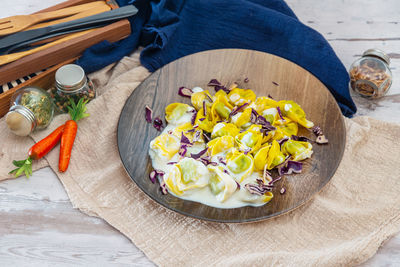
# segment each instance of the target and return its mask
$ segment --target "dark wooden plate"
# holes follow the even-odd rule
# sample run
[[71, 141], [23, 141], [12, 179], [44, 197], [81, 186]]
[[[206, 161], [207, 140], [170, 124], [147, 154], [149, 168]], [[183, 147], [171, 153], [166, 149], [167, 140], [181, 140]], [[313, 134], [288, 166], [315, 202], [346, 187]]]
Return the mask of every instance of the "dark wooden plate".
[[[303, 204], [321, 190], [328, 182], [335, 172], [341, 160], [345, 145], [345, 131], [344, 122], [339, 108], [333, 97], [325, 86], [315, 77], [307, 71], [295, 64], [282, 58], [269, 54], [250, 50], [232, 49], [222, 49], [203, 52], [184, 57], [165, 66], [154, 73], [135, 89], [126, 102], [119, 119], [117, 138], [120, 157], [127, 172], [132, 179], [147, 195], [160, 204], [176, 212], [199, 219], [220, 222], [246, 222], [262, 220], [276, 216], [294, 209]], [[164, 110], [167, 105], [174, 102], [190, 103], [189, 99], [178, 96], [178, 87], [185, 86], [190, 88], [198, 86], [208, 90], [207, 84], [213, 77], [224, 83], [238, 82], [240, 88], [249, 88], [255, 91], [258, 97], [270, 95], [278, 100], [286, 99], [295, 101], [301, 105], [307, 114], [307, 118], [322, 128], [329, 141], [328, 145], [314, 145], [314, 153], [312, 158], [305, 161], [302, 174], [288, 175], [278, 183], [274, 193], [274, 198], [264, 206], [258, 207], [246, 207], [231, 209], [218, 209], [195, 202], [183, 200], [170, 195], [162, 195], [158, 184], [152, 184], [149, 179], [149, 173], [152, 169], [148, 151], [150, 141], [160, 133], [145, 121], [145, 105], [149, 105], [153, 110], [153, 116], [159, 116], [164, 118]], [[306, 130], [302, 129], [300, 134], [311, 137], [311, 133]], [[278, 194], [281, 186], [286, 187], [285, 195]], [[244, 83], [245, 78], [249, 78], [249, 82]]]

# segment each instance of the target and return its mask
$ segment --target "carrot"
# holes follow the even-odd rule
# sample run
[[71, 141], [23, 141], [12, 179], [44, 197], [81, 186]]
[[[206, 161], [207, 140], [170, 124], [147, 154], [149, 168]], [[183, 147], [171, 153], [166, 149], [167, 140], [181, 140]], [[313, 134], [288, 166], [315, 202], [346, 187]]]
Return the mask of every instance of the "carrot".
[[70, 98], [70, 106], [68, 106], [69, 113], [71, 117], [71, 120], [68, 120], [65, 124], [64, 130], [61, 137], [60, 153], [59, 160], [59, 171], [64, 172], [67, 170], [69, 163], [74, 142], [77, 132], [78, 126], [76, 122], [81, 119], [90, 115], [86, 113], [86, 106], [85, 106], [88, 101], [83, 101], [83, 99], [80, 99], [77, 104]]
[[28, 153], [28, 155], [31, 159], [36, 160], [41, 158], [47, 154], [60, 140], [64, 129], [64, 125], [59, 126], [59, 127], [46, 137], [31, 147]]
[[69, 164], [71, 153], [74, 141], [76, 136], [77, 130], [77, 123], [73, 120], [68, 120], [65, 124], [65, 125], [64, 131], [61, 138], [60, 150], [59, 163], [59, 171], [64, 173], [67, 169]]
[[24, 160], [20, 160], [18, 161], [14, 160], [13, 163], [17, 168], [11, 171], [10, 174], [14, 174], [16, 178], [23, 173], [28, 177], [32, 174], [32, 161], [37, 160], [41, 158], [47, 154], [60, 140], [64, 129], [64, 125], [61, 125], [54, 131], [31, 147], [28, 152], [28, 158]]

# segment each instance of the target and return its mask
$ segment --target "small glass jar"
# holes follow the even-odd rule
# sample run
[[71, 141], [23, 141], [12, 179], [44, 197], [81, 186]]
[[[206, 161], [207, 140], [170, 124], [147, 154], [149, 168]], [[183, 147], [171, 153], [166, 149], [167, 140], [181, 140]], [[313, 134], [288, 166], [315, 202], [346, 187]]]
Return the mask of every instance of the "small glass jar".
[[379, 98], [385, 95], [389, 89], [392, 83], [392, 74], [389, 68], [390, 60], [389, 56], [384, 52], [378, 49], [369, 49], [364, 52], [361, 58], [358, 59], [351, 65], [349, 73], [350, 75], [350, 87], [362, 96], [370, 98]]
[[81, 98], [90, 101], [96, 97], [96, 92], [94, 88], [93, 84], [88, 77], [87, 78], [84, 71], [79, 65], [73, 64], [68, 64], [61, 67], [56, 71], [55, 78], [55, 86], [49, 90], [51, 96], [54, 100], [57, 109], [61, 112], [68, 112], [67, 108], [70, 104], [71, 97], [76, 104]]
[[20, 89], [15, 92], [11, 99], [11, 106], [8, 113], [6, 115], [6, 124], [13, 133], [20, 136], [27, 136], [36, 129], [42, 129], [47, 127], [50, 123], [54, 114], [54, 105], [52, 100], [48, 93], [40, 88], [31, 86], [29, 87], [25, 87]]

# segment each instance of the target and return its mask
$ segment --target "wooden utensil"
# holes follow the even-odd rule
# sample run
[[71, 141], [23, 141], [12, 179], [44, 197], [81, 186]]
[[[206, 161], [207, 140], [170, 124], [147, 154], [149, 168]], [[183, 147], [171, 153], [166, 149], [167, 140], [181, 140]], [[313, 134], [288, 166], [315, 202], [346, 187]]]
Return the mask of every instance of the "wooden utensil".
[[[63, 42], [67, 41], [85, 34], [90, 32], [93, 30], [88, 30], [78, 33], [74, 33], [56, 37], [52, 40], [45, 40], [35, 43], [35, 45], [42, 43], [47, 42], [47, 44], [36, 48], [21, 52], [4, 55], [0, 56], [0, 66], [14, 61], [26, 56], [48, 48], [56, 45]], [[49, 22], [41, 23], [34, 26], [28, 28], [29, 30], [48, 26], [72, 20], [86, 17], [103, 12], [110, 10], [111, 9], [104, 1], [104, 5], [85, 11], [69, 17]]]
[[[123, 107], [120, 117], [117, 130], [117, 140], [119, 152], [122, 162], [128, 174], [132, 179], [147, 195], [160, 204], [172, 210], [191, 217], [218, 222], [248, 222], [261, 220], [280, 215], [296, 208], [308, 201], [326, 185], [334, 174], [342, 158], [346, 141], [344, 121], [339, 108], [333, 96], [323, 84], [309, 72], [297, 65], [285, 59], [266, 53], [256, 51], [237, 49], [223, 49], [202, 52], [181, 58], [157, 70], [135, 89]], [[259, 207], [246, 207], [231, 209], [220, 209], [177, 198], [170, 194], [162, 195], [159, 185], [151, 183], [149, 174], [153, 168], [148, 154], [149, 142], [161, 133], [145, 120], [145, 105], [149, 105], [153, 110], [154, 116], [164, 116], [166, 105], [176, 102], [190, 103], [190, 98], [185, 98], [178, 95], [178, 87], [183, 86], [191, 88], [198, 86], [204, 89], [213, 90], [206, 85], [213, 77], [225, 84], [238, 83], [240, 88], [250, 88], [259, 96], [265, 96], [269, 94], [276, 100], [288, 99], [299, 103], [306, 113], [308, 119], [320, 126], [329, 140], [329, 144], [323, 145], [313, 144], [313, 153], [312, 158], [303, 161], [303, 170], [301, 174], [285, 175], [275, 186], [273, 193], [274, 197], [269, 203]], [[315, 138], [308, 130], [300, 127], [299, 135]], [[278, 192], [282, 187], [286, 187], [286, 193], [282, 195]], [[244, 82], [244, 78], [248, 78], [248, 83]]]
[[121, 19], [130, 17], [137, 14], [138, 10], [135, 6], [131, 5], [126, 6], [115, 9], [91, 16], [46, 27], [12, 34], [0, 39], [0, 47], [2, 50], [1, 54], [7, 54], [21, 48], [41, 40], [47, 39], [51, 37], [62, 35], [66, 33], [76, 32], [95, 27], [101, 27]]
[[94, 29], [84, 31], [70, 34], [64, 37], [44, 45], [29, 50], [0, 56], [0, 65], [3, 65], [14, 61], [26, 56], [43, 50], [56, 45], [67, 41], [78, 37], [86, 34], [94, 30]]
[[89, 3], [70, 7], [54, 11], [34, 14], [30, 15], [20, 15], [8, 17], [0, 20], [0, 35], [5, 35], [17, 32], [25, 29], [30, 26], [40, 22], [52, 19], [62, 18], [67, 16], [72, 15], [85, 11], [98, 8], [99, 7], [104, 6], [105, 3], [102, 1], [97, 1]]
[[100, 1], [98, 1], [104, 4], [100, 5], [99, 5], [91, 9], [86, 10], [81, 12], [74, 15], [68, 16], [68, 17], [50, 21], [46, 22], [39, 23], [31, 26], [25, 29], [26, 30], [30, 30], [49, 26], [61, 23], [78, 19], [86, 17], [100, 13], [111, 10], [111, 7], [104, 2]]

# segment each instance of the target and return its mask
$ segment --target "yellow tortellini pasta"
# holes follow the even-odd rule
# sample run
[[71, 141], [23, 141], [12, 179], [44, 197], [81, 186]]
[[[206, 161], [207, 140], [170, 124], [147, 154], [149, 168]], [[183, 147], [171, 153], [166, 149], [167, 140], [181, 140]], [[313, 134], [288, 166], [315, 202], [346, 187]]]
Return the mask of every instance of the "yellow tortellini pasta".
[[312, 153], [312, 147], [311, 143], [307, 142], [291, 140], [287, 140], [282, 146], [282, 152], [287, 155], [291, 155], [293, 160], [296, 161], [300, 161], [305, 159], [311, 157]]
[[193, 106], [196, 110], [201, 110], [199, 109], [203, 108], [203, 103], [205, 100], [206, 104], [210, 105], [211, 103], [210, 98], [212, 101], [212, 97], [208, 90], [204, 90], [204, 91], [193, 93], [191, 96], [191, 102]]
[[174, 194], [178, 195], [182, 195], [186, 191], [191, 189], [200, 188], [207, 186], [209, 182], [209, 178], [210, 174], [207, 168], [200, 162], [192, 158], [183, 158], [180, 162], [173, 166], [171, 171], [164, 177], [164, 181], [167, 186]]
[[[273, 171], [270, 175], [266, 170], [279, 169], [279, 174], [294, 161], [301, 161], [311, 157], [313, 153], [311, 142], [296, 141], [306, 139], [297, 137], [300, 131], [299, 126], [310, 128], [315, 124], [307, 119], [304, 111], [296, 102], [289, 100], [275, 100], [270, 97], [262, 96], [258, 97], [251, 89], [243, 89], [232, 86], [230, 92], [216, 80], [212, 80], [218, 90], [213, 96], [209, 91], [196, 87], [186, 96], [190, 97], [192, 106], [182, 103], [172, 103], [166, 107], [165, 112], [168, 125], [164, 132], [151, 141], [150, 147], [153, 166], [160, 166], [164, 172], [162, 179], [168, 191], [179, 197], [187, 198], [190, 194], [199, 190], [208, 190], [208, 195], [213, 197], [220, 204], [230, 203], [233, 197], [237, 201], [241, 201], [247, 205], [261, 205], [271, 200], [273, 195], [270, 190]], [[158, 160], [163, 162], [154, 164]]]
[[270, 170], [279, 165], [285, 161], [285, 157], [281, 150], [280, 151], [280, 146], [278, 142], [275, 140], [273, 140], [270, 148], [268, 152], [267, 161], [267, 169]]
[[239, 129], [235, 124], [223, 122], [221, 122], [215, 125], [211, 134], [211, 138], [215, 138], [228, 135], [234, 137], [238, 134], [239, 134], [240, 130]]
[[191, 112], [194, 108], [186, 104], [180, 103], [173, 103], [169, 105], [168, 105], [165, 110], [166, 115], [165, 117], [168, 123], [175, 124], [180, 124], [188, 122], [190, 122], [191, 118]]
[[180, 141], [176, 136], [168, 134], [161, 134], [152, 141], [150, 145], [153, 150], [160, 151], [160, 154], [165, 157], [169, 160], [179, 151], [180, 143]]
[[252, 174], [254, 169], [254, 161], [252, 156], [251, 155], [247, 155], [241, 152], [235, 151], [227, 155], [227, 165], [228, 169], [232, 172], [235, 178], [238, 182], [240, 182], [248, 176]]
[[216, 122], [215, 122], [211, 119], [210, 118], [210, 109], [206, 107], [206, 116], [204, 116], [204, 111], [202, 107], [197, 113], [195, 121], [195, 125], [198, 125], [200, 129], [210, 133], [213, 129]]
[[211, 191], [216, 197], [216, 198], [219, 202], [223, 202], [229, 198], [236, 190], [237, 188], [237, 184], [235, 180], [229, 175], [227, 173], [223, 172], [223, 168], [220, 166], [211, 166], [207, 168], [209, 169], [211, 173], [209, 182], [209, 186]]
[[258, 97], [252, 105], [253, 107], [257, 112], [258, 113], [264, 115], [261, 113], [265, 110], [272, 108], [276, 110], [276, 109], [274, 108], [278, 106], [278, 102], [268, 97]]
[[256, 95], [253, 91], [249, 89], [245, 89], [235, 88], [228, 94], [229, 101], [233, 104], [237, 106], [242, 105], [245, 103], [247, 103], [252, 102], [256, 100]]
[[240, 127], [250, 122], [252, 110], [251, 108], [246, 108], [242, 111], [244, 112], [239, 112], [231, 117], [231, 122], [235, 124], [238, 127]]
[[305, 113], [301, 107], [296, 103], [294, 101], [288, 100], [283, 100], [278, 102], [283, 116], [287, 117], [293, 121], [294, 121], [307, 128], [310, 128], [314, 126], [313, 122], [307, 120], [306, 117]]
[[243, 151], [252, 152], [258, 150], [258, 149], [261, 145], [263, 138], [261, 131], [260, 133], [261, 126], [257, 125], [251, 125], [250, 128], [242, 133], [238, 134], [235, 138], [236, 143], [237, 143], [240, 150]]
[[210, 151], [211, 149], [211, 156], [214, 156], [220, 153], [227, 152], [231, 151], [229, 150], [233, 148], [234, 148], [235, 142], [234, 137], [230, 136], [227, 135], [227, 136], [218, 137], [212, 140], [207, 144], [209, 148]]

